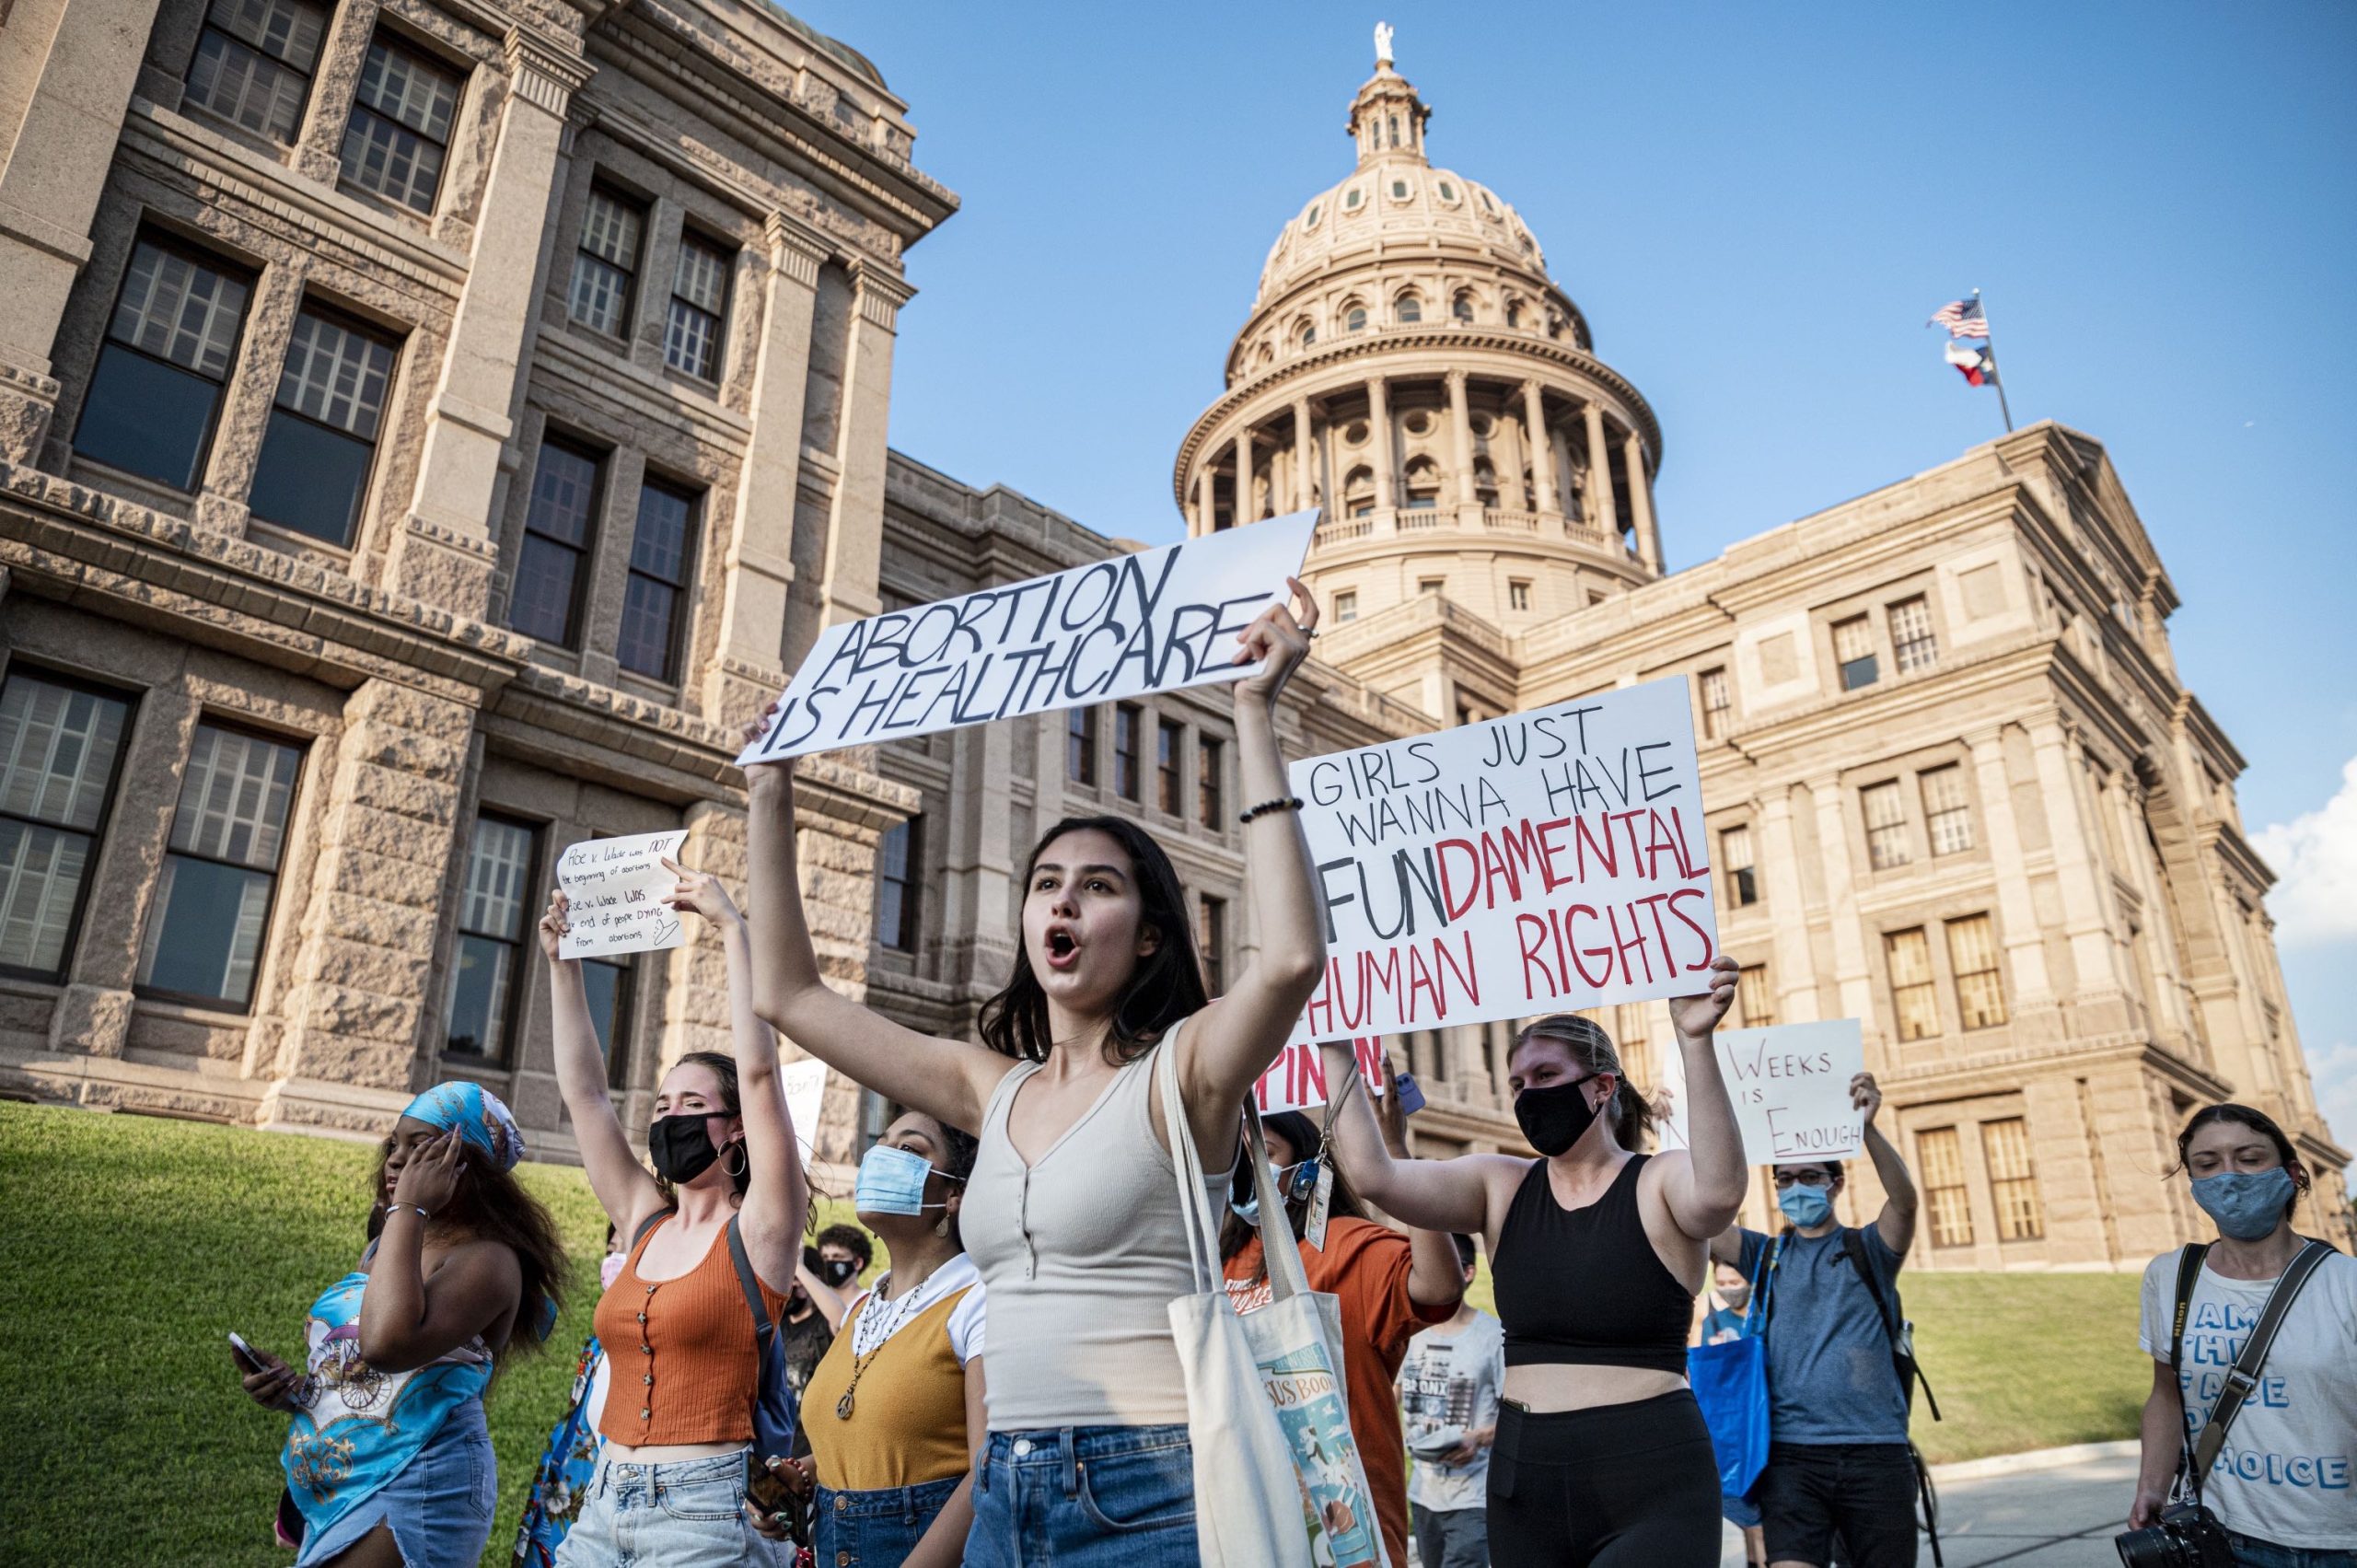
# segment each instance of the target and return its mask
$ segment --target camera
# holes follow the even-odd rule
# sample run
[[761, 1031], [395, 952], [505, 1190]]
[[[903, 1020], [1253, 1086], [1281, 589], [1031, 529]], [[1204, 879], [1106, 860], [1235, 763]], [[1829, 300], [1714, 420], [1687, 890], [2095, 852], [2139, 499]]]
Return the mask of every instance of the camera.
[[2223, 1527], [2207, 1508], [2196, 1504], [2182, 1504], [2165, 1508], [2157, 1524], [2117, 1536], [2114, 1542], [2125, 1568], [2234, 1568], [2233, 1555]]

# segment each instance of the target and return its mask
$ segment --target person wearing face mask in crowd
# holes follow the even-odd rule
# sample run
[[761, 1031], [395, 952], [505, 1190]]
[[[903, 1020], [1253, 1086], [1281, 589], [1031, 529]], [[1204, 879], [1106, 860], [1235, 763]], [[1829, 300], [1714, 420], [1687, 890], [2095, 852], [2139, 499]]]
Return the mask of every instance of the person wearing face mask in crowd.
[[[1505, 1381], [1487, 1482], [1490, 1558], [1502, 1568], [1710, 1568], [1719, 1557], [1717, 1466], [1708, 1428], [1686, 1378], [1686, 1345], [1705, 1272], [1705, 1247], [1737, 1214], [1746, 1186], [1741, 1140], [1712, 1040], [1736, 988], [1737, 965], [1723, 954], [1701, 977], [1709, 989], [1668, 1004], [1689, 1086], [1689, 1150], [1640, 1153], [1654, 1111], [1625, 1079], [1609, 1035], [1589, 1019], [1571, 1014], [1544, 1017], [1522, 1031], [1508, 1060], [1517, 1122], [1541, 1158], [1472, 1154], [1447, 1160], [1399, 1159], [1387, 1147], [1364, 1097], [1344, 1097], [1335, 1116], [1334, 1146], [1363, 1197], [1408, 1225], [1484, 1235], [1504, 1338]], [[1329, 1082], [1346, 1082], [1353, 1070], [1348, 1042], [1323, 1044]]]
[[[1404, 1434], [1392, 1387], [1412, 1335], [1455, 1313], [1465, 1286], [1453, 1242], [1444, 1232], [1396, 1230], [1369, 1219], [1340, 1170], [1333, 1174], [1322, 1246], [1311, 1246], [1306, 1226], [1321, 1174], [1321, 1141], [1317, 1124], [1300, 1111], [1283, 1111], [1262, 1118], [1265, 1154], [1277, 1172], [1277, 1190], [1285, 1196], [1286, 1220], [1312, 1291], [1333, 1294], [1340, 1301], [1347, 1411], [1390, 1562], [1405, 1564], [1408, 1521]], [[1249, 1167], [1239, 1162], [1230, 1186], [1231, 1210], [1222, 1228], [1221, 1250], [1226, 1291], [1240, 1313], [1266, 1307], [1272, 1296], [1263, 1248], [1268, 1216], [1260, 1214]], [[1382, 1105], [1387, 1144], [1404, 1156], [1405, 1133], [1387, 1061]]]
[[846, 1308], [860, 1291], [857, 1282], [872, 1264], [874, 1252], [869, 1234], [855, 1224], [835, 1223], [820, 1230], [814, 1241], [820, 1259], [819, 1273], [824, 1282], [842, 1298]]
[[[1768, 1462], [1750, 1495], [1759, 1507], [1768, 1562], [1776, 1568], [1828, 1568], [1837, 1538], [1852, 1568], [1900, 1568], [1917, 1562], [1917, 1472], [1909, 1443], [1910, 1392], [1893, 1367], [1891, 1336], [1878, 1299], [1896, 1300], [1898, 1276], [1915, 1231], [1918, 1192], [1900, 1155], [1875, 1124], [1883, 1098], [1872, 1074], [1861, 1072], [1849, 1085], [1853, 1106], [1864, 1114], [1863, 1143], [1887, 1196], [1875, 1221], [1847, 1238], [1833, 1207], [1846, 1182], [1840, 1160], [1778, 1165], [1773, 1171], [1779, 1207], [1788, 1225], [1778, 1237], [1733, 1225], [1711, 1244], [1713, 1262], [1733, 1266], [1746, 1282], [1758, 1278], [1770, 1317], [1766, 1343], [1771, 1444]], [[1873, 1273], [1872, 1286], [1855, 1271], [1853, 1249]]]
[[783, 1090], [774, 1033], [753, 1014], [746, 923], [717, 879], [664, 862], [679, 878], [665, 901], [705, 917], [723, 941], [729, 983], [733, 1053], [701, 1051], [682, 1054], [659, 1082], [646, 1145], [656, 1174], [642, 1167], [615, 1110], [578, 961], [559, 957], [567, 926], [565, 895], [556, 892], [539, 930], [551, 971], [557, 1079], [590, 1185], [623, 1245], [625, 1260], [599, 1301], [593, 1321], [612, 1374], [598, 1427], [604, 1440], [578, 1514], [552, 1560], [561, 1568], [598, 1568], [625, 1561], [648, 1568], [782, 1563], [784, 1554], [742, 1513], [760, 1374], [754, 1323], [726, 1237], [735, 1223], [772, 1321], [784, 1320], [809, 1196]]
[[[513, 1559], [524, 1568], [548, 1568], [579, 1510], [604, 1442], [598, 1426], [610, 1382], [610, 1367], [593, 1331], [581, 1349], [565, 1411], [552, 1428], [520, 1519]], [[627, 1254], [618, 1249], [616, 1230], [610, 1223], [606, 1235], [606, 1252], [600, 1266], [600, 1291], [610, 1287], [627, 1260]]]
[[[1713, 1288], [1710, 1308], [1704, 1315], [1698, 1330], [1699, 1343], [1715, 1345], [1742, 1336], [1751, 1301], [1751, 1282], [1729, 1263], [1713, 1264]], [[1723, 1494], [1721, 1501], [1722, 1516], [1740, 1529], [1745, 1542], [1746, 1561], [1755, 1568], [1762, 1568], [1767, 1562], [1759, 1508], [1755, 1501], [1744, 1495]]]
[[789, 1384], [798, 1396], [834, 1340], [844, 1312], [842, 1299], [822, 1280], [823, 1260], [816, 1246], [805, 1244], [794, 1284], [788, 1290], [786, 1318], [783, 1325], [784, 1357]]
[[[2258, 1109], [2225, 1102], [2199, 1110], [2177, 1137], [2181, 1173], [2189, 1177], [2191, 1196], [2217, 1227], [2193, 1284], [2177, 1366], [2169, 1363], [2182, 1249], [2155, 1257], [2142, 1275], [2139, 1344], [2155, 1364], [2142, 1428], [2142, 1462], [2129, 1524], [2138, 1529], [2156, 1523], [2185, 1446], [2204, 1423], [2280, 1276], [2309, 1243], [2293, 1229], [2294, 1210], [2310, 1187], [2310, 1176], [2281, 1126]], [[2293, 1296], [2252, 1389], [2239, 1406], [2213, 1467], [2200, 1481], [2200, 1500], [2224, 1527], [2236, 1568], [2357, 1568], [2357, 1260], [2329, 1250]]]
[[796, 1491], [815, 1491], [811, 1532], [815, 1562], [876, 1568], [957, 1568], [971, 1521], [971, 1468], [987, 1434], [983, 1372], [986, 1289], [963, 1244], [959, 1218], [977, 1140], [920, 1111], [900, 1115], [862, 1160], [854, 1193], [854, 1209], [888, 1249], [890, 1268], [850, 1305], [842, 1329], [805, 1392], [803, 1421], [811, 1457], [795, 1461]]

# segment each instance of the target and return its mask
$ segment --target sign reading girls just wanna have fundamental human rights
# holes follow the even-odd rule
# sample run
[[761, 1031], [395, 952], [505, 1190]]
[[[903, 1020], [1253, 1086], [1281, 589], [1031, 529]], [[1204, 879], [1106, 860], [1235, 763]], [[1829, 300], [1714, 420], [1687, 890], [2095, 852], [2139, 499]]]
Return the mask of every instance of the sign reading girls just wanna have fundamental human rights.
[[1237, 635], [1286, 592], [1285, 578], [1299, 570], [1318, 515], [1305, 512], [826, 629], [789, 684], [768, 727], [737, 759], [745, 765], [1149, 693], [1239, 679], [1258, 666], [1237, 658]]

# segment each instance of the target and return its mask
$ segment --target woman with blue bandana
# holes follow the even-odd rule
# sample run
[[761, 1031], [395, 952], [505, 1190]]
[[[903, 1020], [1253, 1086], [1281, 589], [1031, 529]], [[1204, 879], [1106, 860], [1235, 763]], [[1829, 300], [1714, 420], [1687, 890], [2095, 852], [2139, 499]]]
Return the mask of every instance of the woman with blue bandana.
[[[2176, 1327], [2182, 1249], [2154, 1258], [2142, 1279], [2140, 1347], [2154, 1359], [2154, 1385], [2143, 1412], [2140, 1474], [2129, 1520], [2132, 1529], [2157, 1523], [2185, 1446], [2205, 1422], [2277, 1283], [2311, 1243], [2293, 1227], [2295, 1210], [2312, 1181], [2293, 1144], [2272, 1118], [2246, 1106], [2223, 1102], [2196, 1112], [2177, 1138], [2181, 1174], [2189, 1178], [2190, 1196], [2216, 1227], [2194, 1280], [2180, 1334]], [[2294, 1295], [2251, 1391], [2237, 1410], [2215, 1464], [2200, 1481], [2200, 1500], [2224, 1527], [2235, 1568], [2353, 1568], [2357, 1561], [2357, 1260], [2328, 1249]]]
[[234, 1349], [248, 1391], [260, 1404], [293, 1414], [282, 1459], [288, 1486], [279, 1516], [281, 1537], [300, 1548], [296, 1568], [459, 1568], [479, 1561], [491, 1530], [497, 1480], [482, 1400], [495, 1366], [515, 1351], [537, 1349], [552, 1323], [567, 1262], [552, 1218], [512, 1175], [525, 1147], [502, 1101], [472, 1083], [445, 1083], [415, 1098], [385, 1141], [374, 1189], [381, 1219], [356, 1268], [323, 1292], [308, 1311], [302, 1369], [264, 1352]]

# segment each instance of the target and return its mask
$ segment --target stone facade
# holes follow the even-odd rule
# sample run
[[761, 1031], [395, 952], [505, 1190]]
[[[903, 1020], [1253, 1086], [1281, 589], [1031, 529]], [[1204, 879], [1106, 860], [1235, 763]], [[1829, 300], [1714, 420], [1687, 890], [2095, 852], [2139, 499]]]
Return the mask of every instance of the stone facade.
[[[911, 166], [906, 110], [864, 57], [757, 0], [268, 1], [274, 31], [225, 0], [17, 0], [6, 37], [52, 41], [0, 76], [0, 1080], [11, 1093], [365, 1137], [420, 1086], [468, 1075], [507, 1097], [540, 1154], [568, 1155], [530, 917], [563, 844], [685, 824], [692, 863], [740, 881], [744, 839], [733, 735], [827, 623], [1133, 549], [1002, 488], [976, 490], [885, 447], [903, 251], [954, 211], [955, 198]], [[1295, 756], [1364, 744], [1677, 673], [1694, 679], [1726, 945], [1746, 962], [1745, 1020], [1857, 1016], [1933, 1211], [1920, 1260], [1932, 1267], [2130, 1267], [2195, 1226], [2164, 1172], [2184, 1111], [2231, 1092], [2293, 1126], [2337, 1217], [2346, 1158], [2316, 1114], [2232, 792], [2242, 761], [2173, 671], [2165, 626], [2176, 592], [2099, 445], [2044, 424], [1666, 576], [1651, 493], [1663, 435], [1502, 197], [1426, 160], [1424, 103], [1385, 61], [1351, 106], [1356, 168], [1284, 225], [1215, 401], [1181, 442], [1172, 493], [1195, 534], [1323, 505], [1308, 570], [1330, 619], [1283, 720]], [[1064, 815], [1131, 814], [1171, 845], [1215, 973], [1249, 962], [1228, 693], [1213, 688], [830, 755], [802, 764], [805, 893], [830, 977], [913, 1028], [964, 1034], [1007, 967], [1030, 843]], [[726, 1038], [720, 955], [707, 943], [614, 969], [600, 980], [625, 1118], [642, 1122], [664, 1063]], [[1430, 1154], [1515, 1146], [1500, 1023], [1406, 1040], [1433, 1102], [1413, 1134]], [[888, 1109], [839, 1083], [819, 1137], [833, 1178]], [[1608, 1012], [1641, 1079], [1668, 1037], [1659, 1006]], [[351, 506], [318, 502], [348, 470]]]

